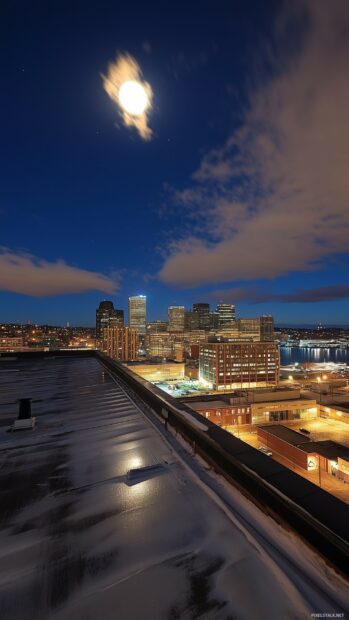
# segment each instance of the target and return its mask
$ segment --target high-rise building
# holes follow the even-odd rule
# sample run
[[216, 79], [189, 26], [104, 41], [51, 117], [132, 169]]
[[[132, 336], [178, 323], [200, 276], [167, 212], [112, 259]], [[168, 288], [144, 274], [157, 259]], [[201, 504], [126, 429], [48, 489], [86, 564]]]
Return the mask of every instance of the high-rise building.
[[156, 320], [152, 322], [148, 322], [146, 325], [146, 334], [151, 333], [160, 333], [167, 332], [168, 330], [168, 322], [166, 321]]
[[279, 348], [277, 344], [268, 342], [221, 342], [219, 343], [205, 343], [200, 345], [199, 360], [199, 368], [200, 380], [207, 382], [215, 390], [273, 386], [278, 385], [280, 364], [279, 357]]
[[210, 326], [210, 331], [216, 331], [219, 327], [219, 315], [217, 311], [211, 311], [209, 312]]
[[199, 329], [199, 317], [198, 313], [195, 313], [191, 310], [185, 310], [185, 331], [189, 331], [188, 332]]
[[240, 318], [236, 322], [240, 337], [245, 338], [250, 338], [259, 342], [260, 338], [260, 322], [259, 318]]
[[227, 325], [231, 325], [235, 320], [235, 306], [232, 304], [223, 303], [219, 303], [218, 305], [217, 303], [217, 310], [219, 317], [219, 327], [223, 327]]
[[138, 357], [139, 339], [138, 334], [136, 329], [125, 327], [107, 327], [103, 328], [102, 345], [102, 349], [107, 355], [113, 359], [125, 361], [136, 361]]
[[185, 327], [185, 310], [184, 306], [170, 306], [168, 309], [168, 330], [172, 332], [183, 332]]
[[260, 340], [265, 342], [266, 341], [274, 341], [275, 337], [274, 332], [274, 320], [272, 316], [270, 315], [262, 315], [260, 318]]
[[193, 313], [197, 315], [198, 319], [198, 329], [209, 330], [210, 326], [210, 304], [206, 303], [197, 303], [193, 305]]
[[128, 297], [128, 305], [129, 327], [136, 329], [139, 335], [144, 336], [146, 332], [146, 296], [142, 295]]
[[96, 311], [96, 340], [101, 341], [103, 333], [103, 328], [111, 326], [124, 326], [124, 314], [123, 310], [119, 310], [114, 308], [113, 301], [105, 300], [99, 303], [99, 307]]
[[174, 353], [174, 339], [173, 335], [168, 332], [151, 332], [146, 334], [146, 345], [147, 353], [150, 358], [157, 357], [165, 358], [169, 358], [173, 357]]

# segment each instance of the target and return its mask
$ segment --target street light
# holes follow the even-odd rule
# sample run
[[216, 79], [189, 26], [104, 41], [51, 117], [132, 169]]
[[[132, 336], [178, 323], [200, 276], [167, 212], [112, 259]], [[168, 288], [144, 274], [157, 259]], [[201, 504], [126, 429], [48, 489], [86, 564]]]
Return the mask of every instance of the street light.
[[321, 405], [321, 389], [320, 385], [321, 381], [321, 377], [317, 377], [317, 381], [319, 385], [319, 402]]

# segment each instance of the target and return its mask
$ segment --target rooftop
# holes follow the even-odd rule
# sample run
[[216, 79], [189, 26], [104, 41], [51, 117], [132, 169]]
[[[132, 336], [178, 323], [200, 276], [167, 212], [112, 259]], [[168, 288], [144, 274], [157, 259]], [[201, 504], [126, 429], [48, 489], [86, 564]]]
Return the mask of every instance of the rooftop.
[[189, 399], [185, 401], [192, 409], [196, 410], [200, 410], [203, 408], [209, 409], [222, 408], [228, 408], [232, 406], [226, 401], [220, 400], [193, 400], [191, 403], [191, 400]]
[[265, 426], [260, 426], [263, 430], [281, 439], [307, 453], [316, 453], [330, 460], [335, 460], [339, 457], [347, 459], [349, 458], [349, 449], [348, 447], [331, 440], [312, 441], [310, 437], [306, 436], [301, 433], [288, 428], [282, 425], [269, 425]]
[[307, 444], [301, 446], [301, 449], [307, 452], [313, 452], [325, 457], [330, 460], [335, 460], [339, 457], [346, 459], [349, 459], [349, 448], [338, 443], [330, 440], [326, 440], [322, 441], [311, 441]]
[[[82, 620], [102, 617], [132, 620], [196, 617], [222, 619], [242, 615], [255, 618], [273, 617], [276, 608], [278, 617], [303, 616], [309, 602], [295, 601], [293, 590], [284, 587], [286, 577], [282, 569], [270, 564], [268, 553], [246, 529], [246, 512], [242, 524], [217, 503], [198, 477], [206, 474], [198, 461], [195, 475], [186, 464], [182, 446], [173, 435], [166, 437], [151, 420], [144, 404], [107, 371], [96, 357], [33, 357], [0, 360], [0, 514], [2, 562], [0, 569], [0, 608], [7, 620], [22, 620], [53, 617], [59, 620]], [[305, 498], [310, 504], [321, 501], [321, 492], [306, 486], [303, 480], [216, 427], [212, 436], [220, 437], [230, 450], [233, 445], [248, 468], [260, 463], [260, 471], [269, 476], [282, 488], [286, 481], [294, 496]], [[32, 397], [32, 413], [38, 418], [35, 431], [7, 432], [16, 417], [19, 397]], [[284, 535], [273, 521], [254, 506], [250, 516], [259, 532], [272, 532], [273, 553], [278, 540], [290, 540], [290, 532]], [[244, 511], [252, 505], [235, 489], [234, 506]], [[329, 497], [329, 504], [343, 522], [340, 503]], [[320, 580], [323, 587], [336, 576], [327, 568]], [[297, 539], [304, 553], [308, 549]], [[331, 602], [330, 611], [338, 608]]]
[[312, 441], [311, 439], [299, 432], [293, 430], [287, 427], [282, 425], [277, 424], [275, 425], [259, 426], [262, 430], [271, 434], [279, 438], [292, 445], [297, 446], [304, 443]]

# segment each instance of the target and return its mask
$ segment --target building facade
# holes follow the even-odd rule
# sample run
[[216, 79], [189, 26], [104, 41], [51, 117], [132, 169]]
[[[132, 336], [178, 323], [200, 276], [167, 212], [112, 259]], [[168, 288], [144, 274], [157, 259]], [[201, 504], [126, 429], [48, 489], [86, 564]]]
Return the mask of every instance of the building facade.
[[151, 332], [146, 334], [146, 349], [148, 357], [152, 358], [155, 357], [168, 358], [174, 356], [174, 340], [173, 335], [168, 332]]
[[234, 323], [236, 317], [235, 312], [235, 305], [231, 304], [223, 303], [219, 303], [217, 306], [217, 312], [219, 317], [218, 321], [219, 327], [223, 327], [227, 325]]
[[183, 332], [185, 328], [185, 310], [184, 306], [170, 306], [168, 309], [168, 330], [171, 332]]
[[252, 338], [251, 339], [258, 341], [260, 340], [260, 318], [239, 318], [236, 323], [238, 330], [240, 337]]
[[193, 306], [193, 314], [197, 316], [198, 329], [208, 331], [210, 328], [210, 304], [206, 303], [194, 303]]
[[127, 327], [114, 327], [107, 327], [103, 329], [102, 346], [103, 352], [113, 359], [124, 361], [135, 361], [138, 359], [139, 337], [136, 329]]
[[146, 332], [146, 296], [142, 295], [132, 296], [128, 298], [128, 307], [129, 327], [136, 329], [139, 335], [144, 336]]
[[199, 360], [199, 370], [200, 380], [210, 385], [214, 390], [234, 389], [278, 385], [280, 362], [278, 344], [265, 342], [244, 342], [205, 343], [200, 345]]
[[158, 363], [141, 363], [129, 364], [128, 366], [132, 371], [151, 383], [171, 382], [180, 381], [184, 379], [184, 373], [185, 367], [184, 363], [178, 363], [174, 362]]
[[195, 313], [191, 310], [185, 310], [185, 331], [191, 332], [190, 331], [198, 330], [199, 328], [199, 317], [198, 313]]
[[160, 333], [167, 332], [168, 330], [168, 324], [166, 321], [156, 320], [155, 321], [149, 322], [146, 325], [146, 332], [147, 334], [154, 333]]
[[124, 310], [115, 309], [112, 301], [104, 301], [100, 302], [99, 307], [96, 311], [96, 340], [101, 341], [103, 334], [103, 330], [107, 327], [118, 326], [120, 327], [124, 325]]
[[260, 316], [260, 340], [263, 341], [270, 341], [270, 342], [274, 341], [275, 337], [274, 332], [274, 320], [272, 316], [270, 315], [264, 315]]
[[23, 350], [24, 345], [22, 336], [17, 336], [15, 337], [1, 337], [0, 340], [0, 351], [9, 352], [19, 351]]

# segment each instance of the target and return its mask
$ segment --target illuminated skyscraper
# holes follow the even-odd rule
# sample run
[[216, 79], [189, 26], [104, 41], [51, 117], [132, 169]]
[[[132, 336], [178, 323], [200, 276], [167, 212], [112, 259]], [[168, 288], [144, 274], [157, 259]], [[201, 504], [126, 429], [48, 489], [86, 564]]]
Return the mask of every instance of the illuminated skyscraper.
[[173, 332], [184, 331], [185, 321], [185, 310], [184, 306], [170, 306], [168, 309], [168, 327], [169, 331]]
[[188, 331], [198, 330], [199, 328], [199, 317], [198, 313], [194, 313], [194, 312], [189, 310], [185, 310], [185, 330]]
[[124, 325], [124, 314], [123, 310], [115, 309], [112, 301], [107, 300], [100, 302], [99, 307], [96, 311], [96, 340], [101, 341], [103, 333], [103, 329], [107, 327], [117, 326], [120, 327]]
[[193, 314], [198, 317], [198, 329], [209, 330], [210, 326], [210, 305], [207, 303], [197, 303], [193, 305]]
[[129, 327], [137, 329], [138, 335], [144, 336], [146, 332], [146, 296], [142, 295], [128, 297], [130, 298], [128, 300], [129, 323]]
[[219, 327], [222, 327], [227, 325], [231, 325], [235, 320], [235, 307], [233, 304], [219, 303], [217, 306], [217, 311], [219, 315]]
[[117, 327], [107, 327], [103, 329], [102, 346], [103, 351], [110, 357], [113, 359], [125, 361], [133, 361], [137, 360], [139, 342], [138, 341], [138, 335], [136, 330], [128, 327]]

